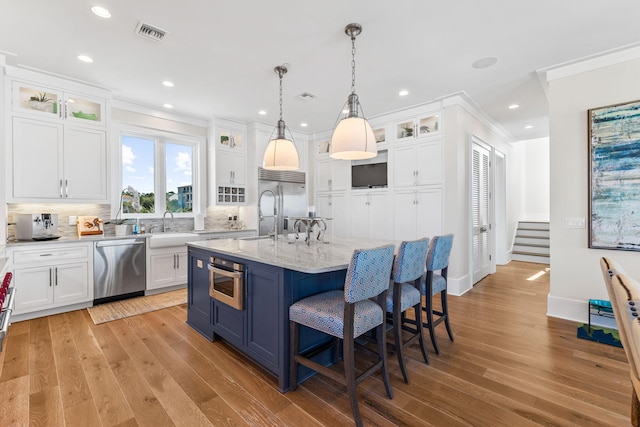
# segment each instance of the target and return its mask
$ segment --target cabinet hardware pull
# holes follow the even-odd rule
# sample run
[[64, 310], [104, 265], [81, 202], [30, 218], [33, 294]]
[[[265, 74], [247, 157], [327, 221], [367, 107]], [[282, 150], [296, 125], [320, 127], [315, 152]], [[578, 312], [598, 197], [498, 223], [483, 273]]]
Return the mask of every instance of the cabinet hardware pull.
[[69, 195], [68, 188], [68, 181], [69, 180], [65, 179], [65, 198], [68, 198], [68, 193]]
[[61, 178], [60, 181], [60, 198], [63, 198], [63, 183]]
[[41, 254], [38, 256], [52, 256], [55, 254], [51, 253], [46, 253], [48, 254]]
[[50, 285], [48, 286], [52, 287], [53, 283], [53, 271], [51, 267], [50, 268]]
[[59, 285], [58, 284], [58, 271], [57, 267], [54, 267], [55, 281], [55, 286]]
[[179, 256], [180, 255], [176, 254], [176, 263], [177, 265], [176, 269], [179, 269], [180, 267], [179, 260]]
[[58, 103], [58, 114], [60, 118], [64, 117], [61, 115], [63, 114], [62, 107], [62, 100], [59, 100]]

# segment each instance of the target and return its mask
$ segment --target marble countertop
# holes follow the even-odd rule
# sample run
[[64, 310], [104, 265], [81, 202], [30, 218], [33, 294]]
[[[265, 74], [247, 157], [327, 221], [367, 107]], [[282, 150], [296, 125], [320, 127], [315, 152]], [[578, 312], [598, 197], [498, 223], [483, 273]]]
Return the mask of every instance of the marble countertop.
[[370, 248], [398, 242], [357, 238], [344, 238], [332, 237], [329, 244], [313, 240], [309, 246], [303, 241], [297, 240], [292, 243], [285, 236], [280, 236], [275, 243], [271, 238], [248, 240], [216, 240], [192, 242], [186, 244], [191, 247], [214, 251], [222, 255], [226, 255], [311, 274], [347, 269], [355, 249]]
[[[90, 235], [79, 237], [75, 236], [71, 237], [63, 236], [61, 238], [53, 240], [37, 241], [8, 241], [6, 246], [15, 246], [41, 244], [75, 243], [82, 243], [106, 240], [131, 239], [138, 238], [148, 238], [155, 234], [171, 234], [171, 230], [165, 233], [145, 233], [134, 235], [130, 234], [121, 236], [117, 236], [114, 234], [94, 235]], [[192, 233], [201, 236], [209, 237], [217, 235], [226, 236], [240, 233], [243, 234], [254, 232], [257, 230], [247, 229], [238, 230], [224, 229], [212, 229], [214, 230], [190, 231], [184, 231], [184, 233]]]

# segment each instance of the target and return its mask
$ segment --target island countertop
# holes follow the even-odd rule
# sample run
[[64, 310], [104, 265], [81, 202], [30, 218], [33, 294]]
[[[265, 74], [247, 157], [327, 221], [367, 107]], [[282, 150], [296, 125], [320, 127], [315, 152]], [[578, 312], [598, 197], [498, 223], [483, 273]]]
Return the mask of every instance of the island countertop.
[[347, 269], [355, 249], [373, 248], [395, 242], [372, 239], [331, 237], [330, 243], [324, 243], [314, 239], [309, 246], [302, 240], [291, 241], [284, 236], [280, 236], [275, 242], [271, 238], [242, 240], [217, 240], [190, 242], [188, 246], [212, 251], [234, 257], [262, 263], [300, 272], [314, 274]]

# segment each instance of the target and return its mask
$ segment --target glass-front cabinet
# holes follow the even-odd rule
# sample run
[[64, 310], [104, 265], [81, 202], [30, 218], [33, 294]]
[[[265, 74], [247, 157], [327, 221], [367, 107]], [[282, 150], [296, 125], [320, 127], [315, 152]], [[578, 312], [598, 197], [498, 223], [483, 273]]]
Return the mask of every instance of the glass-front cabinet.
[[227, 129], [219, 129], [217, 135], [217, 144], [218, 148], [233, 150], [244, 150], [245, 146], [245, 139], [244, 132]]
[[42, 87], [18, 81], [13, 81], [13, 109], [17, 112], [37, 115], [41, 117], [55, 118], [78, 122], [79, 123], [105, 126], [105, 100], [50, 88]]
[[441, 118], [440, 113], [433, 113], [419, 118], [406, 120], [396, 124], [395, 129], [395, 137], [397, 141], [401, 141], [430, 136], [441, 133]]

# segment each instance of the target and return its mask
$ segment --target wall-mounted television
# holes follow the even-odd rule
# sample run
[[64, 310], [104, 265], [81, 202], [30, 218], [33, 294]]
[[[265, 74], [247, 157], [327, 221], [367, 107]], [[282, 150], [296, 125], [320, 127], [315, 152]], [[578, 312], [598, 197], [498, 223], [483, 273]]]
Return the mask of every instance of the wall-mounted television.
[[352, 177], [352, 188], [380, 188], [387, 187], [388, 180], [387, 179], [387, 162], [383, 162], [381, 163], [357, 164], [353, 164], [351, 169]]

